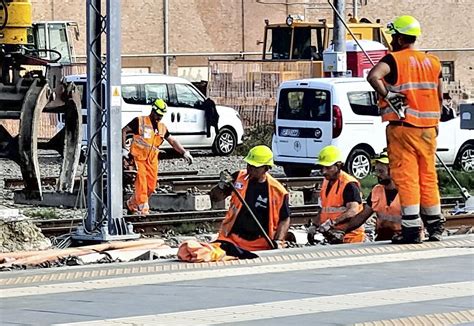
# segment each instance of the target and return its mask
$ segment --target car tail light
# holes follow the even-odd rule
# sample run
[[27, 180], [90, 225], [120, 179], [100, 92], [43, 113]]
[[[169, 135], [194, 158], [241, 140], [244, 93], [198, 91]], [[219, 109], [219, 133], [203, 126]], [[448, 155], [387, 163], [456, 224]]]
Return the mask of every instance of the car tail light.
[[343, 123], [342, 116], [342, 112], [340, 108], [336, 105], [333, 105], [333, 129], [332, 138], [336, 138], [341, 134], [342, 130]]

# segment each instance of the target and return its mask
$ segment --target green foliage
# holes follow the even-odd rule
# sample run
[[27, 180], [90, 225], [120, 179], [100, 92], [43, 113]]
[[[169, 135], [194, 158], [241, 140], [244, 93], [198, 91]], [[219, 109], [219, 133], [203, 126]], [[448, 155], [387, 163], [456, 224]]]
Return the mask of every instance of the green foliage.
[[273, 130], [273, 124], [267, 124], [265, 125], [260, 125], [248, 130], [246, 130], [243, 144], [237, 148], [236, 154], [239, 155], [245, 156], [252, 147], [259, 145], [268, 145], [271, 149], [271, 145]]
[[[439, 187], [441, 196], [445, 197], [450, 196], [460, 196], [461, 194], [459, 189], [454, 182], [447, 172], [443, 169], [438, 169], [438, 175]], [[466, 188], [470, 193], [474, 195], [474, 173], [465, 172], [459, 171], [451, 171], [460, 183], [462, 187]], [[377, 180], [375, 176], [370, 175], [360, 181], [364, 198], [366, 198], [375, 184], [377, 184]]]
[[41, 209], [24, 210], [23, 213], [26, 216], [35, 219], [59, 219], [60, 217], [59, 213], [53, 208], [39, 208]]

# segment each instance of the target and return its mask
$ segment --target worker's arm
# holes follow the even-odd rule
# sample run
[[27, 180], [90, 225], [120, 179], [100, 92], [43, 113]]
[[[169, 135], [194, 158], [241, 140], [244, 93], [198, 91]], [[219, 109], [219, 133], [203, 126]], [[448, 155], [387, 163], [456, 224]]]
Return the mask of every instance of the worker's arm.
[[340, 216], [334, 220], [334, 224], [336, 225], [345, 223], [349, 221], [354, 217], [357, 215], [360, 203], [356, 202], [348, 202], [346, 205], [346, 211]]
[[287, 219], [281, 220], [279, 221], [276, 232], [274, 238], [274, 240], [281, 243], [282, 242], [285, 240], [290, 224], [290, 218], [285, 218]]
[[166, 139], [168, 142], [173, 148], [175, 150], [180, 154], [183, 155], [186, 151], [182, 145], [181, 145], [179, 141], [172, 136], [171, 135], [166, 138]]
[[346, 233], [350, 232], [358, 228], [364, 224], [373, 213], [373, 209], [368, 205], [365, 204], [363, 210], [359, 213], [350, 219], [348, 220], [347, 224], [342, 227], [342, 231]]
[[126, 135], [132, 131], [132, 129], [128, 126], [130, 125], [126, 125], [122, 130], [122, 148], [126, 147], [125, 146], [126, 139]]
[[372, 68], [368, 75], [367, 80], [377, 93], [383, 98], [387, 97], [388, 92], [382, 80], [386, 76], [390, 73], [390, 67], [387, 63], [383, 62], [379, 62]]
[[443, 104], [443, 82], [441, 78], [439, 79], [438, 90], [438, 97], [440, 105], [440, 112], [442, 112]]

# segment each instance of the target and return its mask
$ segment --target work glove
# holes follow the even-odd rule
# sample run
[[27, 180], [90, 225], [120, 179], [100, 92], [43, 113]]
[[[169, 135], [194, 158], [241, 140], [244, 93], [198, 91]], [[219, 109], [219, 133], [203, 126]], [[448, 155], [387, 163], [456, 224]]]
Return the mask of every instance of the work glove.
[[233, 179], [229, 171], [225, 170], [220, 172], [220, 178], [218, 184], [218, 188], [222, 190], [223, 190], [232, 184], [233, 180]]
[[346, 232], [332, 228], [330, 228], [330, 229], [323, 233], [323, 234], [327, 241], [331, 244], [342, 244]]
[[334, 225], [334, 221], [329, 219], [328, 219], [318, 227], [317, 231], [324, 234], [325, 233], [329, 231]]
[[185, 154], [184, 152], [183, 157], [190, 166], [192, 164], [194, 159], [193, 158], [189, 151], [185, 151]]
[[122, 148], [122, 157], [126, 159], [130, 158], [129, 157], [129, 153], [130, 154], [129, 150], [128, 150], [124, 148]]
[[404, 105], [406, 99], [405, 95], [397, 92], [388, 91], [387, 95], [384, 98], [392, 110], [398, 115], [399, 119], [405, 119], [405, 112], [406, 108], [405, 103]]

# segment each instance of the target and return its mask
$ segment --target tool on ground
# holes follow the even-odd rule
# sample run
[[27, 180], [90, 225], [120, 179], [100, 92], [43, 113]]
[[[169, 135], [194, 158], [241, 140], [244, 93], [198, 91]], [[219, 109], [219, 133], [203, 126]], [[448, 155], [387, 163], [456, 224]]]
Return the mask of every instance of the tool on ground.
[[474, 197], [470, 195], [469, 191], [459, 183], [459, 182], [439, 156], [436, 152], [436, 156], [438, 160], [443, 166], [449, 175], [455, 183], [460, 190], [462, 196], [464, 197], [465, 201], [465, 208], [468, 209], [474, 209]]
[[220, 172], [220, 181], [225, 180], [228, 185], [230, 185], [231, 188], [241, 202], [244, 207], [245, 205], [245, 207], [256, 223], [266, 240], [272, 249], [277, 249], [277, 247], [273, 241], [270, 238], [265, 230], [260, 223], [252, 210], [245, 200], [237, 190], [232, 182], [229, 182], [229, 179], [232, 180], [231, 173], [227, 170], [225, 170]]

